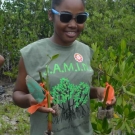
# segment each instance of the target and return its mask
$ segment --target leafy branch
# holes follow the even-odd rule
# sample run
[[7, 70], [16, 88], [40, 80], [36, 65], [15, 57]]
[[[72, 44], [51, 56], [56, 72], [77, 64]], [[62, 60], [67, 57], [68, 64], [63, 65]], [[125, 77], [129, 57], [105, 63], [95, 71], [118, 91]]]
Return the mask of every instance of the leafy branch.
[[[45, 69], [46, 69], [46, 75], [47, 73], [46, 78], [46, 79], [43, 78], [41, 72], [39, 72], [40, 79], [43, 84], [46, 84], [42, 86], [44, 87], [44, 89], [48, 91], [46, 92], [50, 92], [49, 83], [48, 67], [48, 66], [52, 60], [56, 59], [59, 55], [60, 54], [55, 54], [57, 55], [53, 55], [51, 58], [48, 54], [47, 56], [51, 59], [47, 62]], [[48, 132], [48, 133], [46, 134], [51, 135], [52, 127], [52, 114], [50, 111], [48, 114], [48, 130], [47, 128]], [[46, 96], [47, 100], [48, 108], [51, 108], [51, 98], [50, 94], [47, 94], [47, 98]]]

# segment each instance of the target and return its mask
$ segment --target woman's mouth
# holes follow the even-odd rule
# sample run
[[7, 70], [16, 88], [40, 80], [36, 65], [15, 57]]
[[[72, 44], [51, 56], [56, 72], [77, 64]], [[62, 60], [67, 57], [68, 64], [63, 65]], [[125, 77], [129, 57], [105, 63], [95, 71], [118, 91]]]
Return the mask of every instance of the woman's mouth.
[[76, 36], [76, 32], [66, 32], [66, 35], [71, 38], [75, 37]]

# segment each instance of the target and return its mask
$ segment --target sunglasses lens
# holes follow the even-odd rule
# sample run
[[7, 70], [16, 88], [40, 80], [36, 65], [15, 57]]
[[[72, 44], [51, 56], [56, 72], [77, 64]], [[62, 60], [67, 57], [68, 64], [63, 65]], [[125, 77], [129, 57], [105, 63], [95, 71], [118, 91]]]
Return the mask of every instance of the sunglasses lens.
[[[60, 16], [60, 21], [64, 23], [68, 23], [73, 17], [71, 13], [61, 13]], [[81, 24], [85, 22], [87, 18], [87, 14], [83, 13], [82, 14], [78, 14], [75, 19], [78, 24]]]
[[87, 18], [87, 15], [85, 14], [80, 14], [78, 15], [77, 15], [76, 19], [77, 23], [81, 24], [85, 22]]
[[60, 16], [60, 21], [66, 23], [67, 23], [72, 19], [72, 15], [68, 13], [62, 13]]

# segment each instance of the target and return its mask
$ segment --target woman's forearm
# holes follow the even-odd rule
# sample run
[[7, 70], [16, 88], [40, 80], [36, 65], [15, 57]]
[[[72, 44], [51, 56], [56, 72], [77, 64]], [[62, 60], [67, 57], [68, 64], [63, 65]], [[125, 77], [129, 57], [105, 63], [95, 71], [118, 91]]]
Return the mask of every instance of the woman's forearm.
[[90, 90], [90, 99], [96, 99], [97, 97], [97, 91], [96, 87], [91, 87]]
[[27, 94], [21, 91], [14, 91], [13, 96], [13, 100], [14, 104], [22, 108], [26, 108], [30, 107], [30, 104], [29, 99], [31, 95], [29, 94]]
[[99, 98], [97, 99], [101, 100], [103, 99], [103, 96], [105, 88], [101, 87], [91, 87], [90, 92], [90, 98], [93, 99]]

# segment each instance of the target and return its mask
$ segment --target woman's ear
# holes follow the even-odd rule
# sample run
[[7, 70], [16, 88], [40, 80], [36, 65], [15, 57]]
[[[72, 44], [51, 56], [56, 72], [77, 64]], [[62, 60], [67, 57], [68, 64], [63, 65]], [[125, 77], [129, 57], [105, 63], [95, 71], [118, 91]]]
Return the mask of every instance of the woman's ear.
[[53, 15], [51, 10], [52, 9], [48, 10], [48, 17], [49, 21], [53, 21]]

